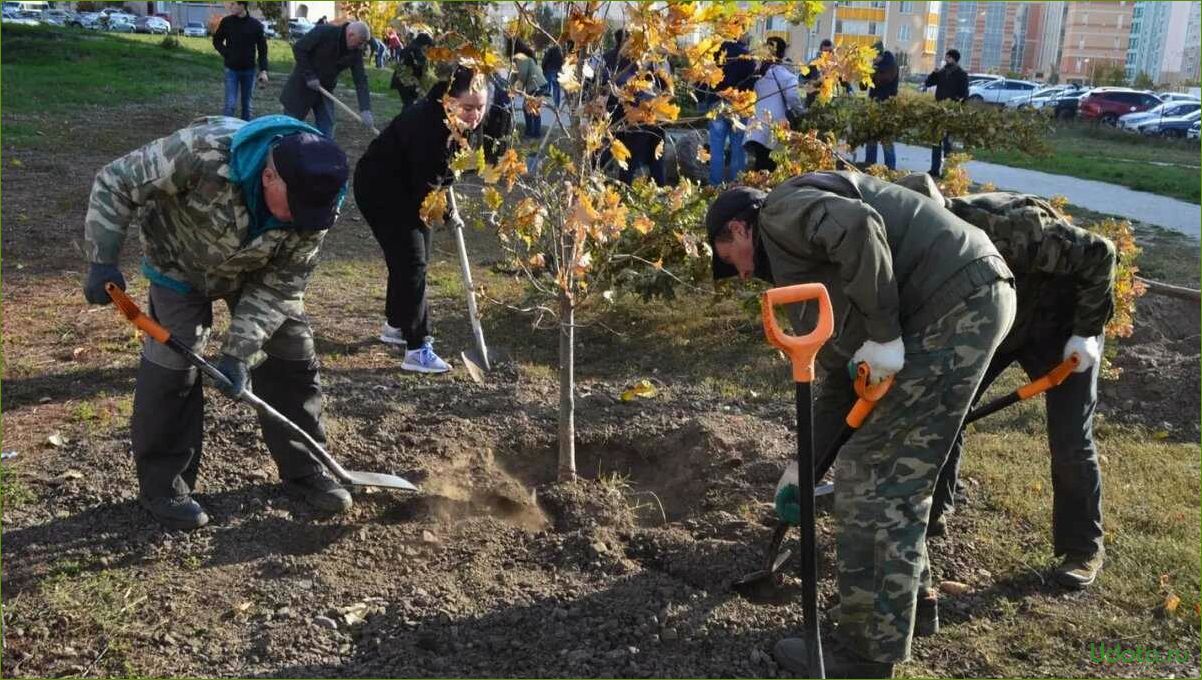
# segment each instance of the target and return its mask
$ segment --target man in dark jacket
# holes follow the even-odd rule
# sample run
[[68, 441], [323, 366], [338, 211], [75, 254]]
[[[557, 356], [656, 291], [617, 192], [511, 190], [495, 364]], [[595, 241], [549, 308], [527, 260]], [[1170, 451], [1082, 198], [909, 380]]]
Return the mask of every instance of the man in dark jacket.
[[363, 22], [355, 21], [344, 25], [324, 24], [316, 26], [294, 45], [295, 66], [281, 93], [280, 100], [286, 114], [303, 121], [311, 110], [314, 114], [315, 126], [324, 134], [333, 138], [335, 123], [333, 105], [319, 90], [334, 92], [340, 72], [349, 67], [355, 84], [360, 113], [366, 127], [374, 127], [367, 77], [363, 62], [363, 51], [371, 36], [370, 28]]
[[558, 82], [558, 78], [564, 64], [564, 56], [562, 48], [556, 43], [552, 42], [544, 51], [541, 63], [541, 67], [545, 78], [548, 84], [553, 103], [557, 109], [560, 105], [562, 94], [562, 88]]
[[[718, 116], [710, 121], [708, 128], [710, 158], [710, 185], [717, 186], [725, 182], [728, 176], [733, 180], [746, 168], [746, 156], [744, 148], [746, 122], [756, 113], [753, 106], [750, 110], [734, 112], [734, 116]], [[706, 100], [707, 108], [712, 108], [722, 102], [718, 93], [729, 88], [742, 91], [754, 90], [757, 63], [751, 56], [749, 46], [749, 36], [743, 36], [739, 41], [726, 41], [717, 52], [717, 59], [722, 63], [723, 79]], [[726, 172], [726, 147], [728, 140], [730, 147], [729, 173]], [[741, 127], [735, 124], [736, 117], [742, 122]]]
[[[924, 83], [924, 88], [936, 87], [935, 96], [936, 101], [950, 100], [960, 102], [966, 101], [969, 93], [968, 76], [959, 64], [961, 56], [959, 51], [955, 49], [949, 49], [946, 53], [944, 66], [930, 74]], [[943, 157], [951, 151], [951, 143], [949, 135], [944, 135], [940, 144], [932, 147], [932, 159], [930, 175], [937, 178], [941, 176]]]
[[428, 60], [424, 51], [434, 43], [430, 35], [426, 33], [419, 33], [410, 43], [400, 50], [389, 88], [396, 90], [402, 101], [402, 110], [407, 109], [420, 99], [425, 90], [425, 85], [428, 69]]
[[[1047, 425], [1052, 471], [1054, 553], [1064, 558], [1054, 575], [1057, 581], [1070, 588], [1086, 588], [1094, 582], [1104, 560], [1101, 500], [1101, 475], [1092, 427], [1104, 330], [1114, 311], [1113, 295], [1116, 261], [1114, 245], [1104, 237], [1074, 226], [1046, 201], [1036, 196], [1005, 192], [992, 192], [965, 196], [945, 201], [955, 215], [983, 230], [997, 246], [1016, 276], [1018, 310], [1015, 324], [991, 363], [978, 393], [982, 393], [1010, 365], [1017, 362], [1033, 380], [1075, 353], [1080, 361], [1074, 374], [1046, 395]], [[956, 440], [936, 486], [930, 522], [930, 535], [943, 534], [946, 513], [952, 511], [963, 443], [962, 433]], [[932, 182], [914, 187], [906, 178], [898, 182], [940, 201], [944, 200]]]
[[234, 2], [235, 13], [222, 19], [212, 37], [213, 46], [222, 55], [225, 69], [225, 93], [223, 114], [228, 117], [235, 116], [235, 106], [241, 94], [241, 118], [248, 121], [251, 117], [251, 104], [255, 83], [255, 52], [258, 51], [258, 82], [264, 86], [268, 79], [268, 49], [263, 24], [248, 14], [248, 2]]
[[[879, 54], [874, 61], [874, 70], [872, 78], [872, 86], [868, 93], [870, 99], [879, 103], [883, 103], [889, 99], [897, 96], [899, 76], [897, 62], [893, 53], [885, 49], [883, 43], [878, 42], [875, 46]], [[884, 163], [889, 170], [896, 170], [896, 158], [894, 146], [892, 140], [873, 140], [869, 142], [866, 149], [865, 161], [868, 166], [876, 164], [878, 142], [884, 150]]]
[[[838, 332], [817, 356], [826, 373], [815, 407], [815, 447], [821, 451], [834, 436], [855, 399], [848, 364], [867, 364], [874, 382], [894, 376], [894, 383], [870, 417], [841, 450], [835, 472], [836, 553], [840, 602], [836, 645], [825, 647], [827, 677], [891, 677], [893, 664], [908, 660], [917, 611], [934, 613], [935, 602], [926, 550], [926, 524], [936, 479], [993, 353], [1009, 329], [1014, 316], [1015, 295], [1009, 270], [989, 238], [932, 200], [882, 180], [858, 173], [822, 172], [791, 178], [768, 194], [742, 186], [725, 191], [706, 214], [715, 277], [762, 277], [778, 285], [821, 282], [830, 292]], [[788, 671], [811, 678], [804, 641], [792, 637], [777, 643], [773, 655]], [[797, 522], [798, 472], [793, 463], [778, 485], [777, 507], [783, 521]], [[816, 304], [790, 311], [797, 330], [813, 328]]]

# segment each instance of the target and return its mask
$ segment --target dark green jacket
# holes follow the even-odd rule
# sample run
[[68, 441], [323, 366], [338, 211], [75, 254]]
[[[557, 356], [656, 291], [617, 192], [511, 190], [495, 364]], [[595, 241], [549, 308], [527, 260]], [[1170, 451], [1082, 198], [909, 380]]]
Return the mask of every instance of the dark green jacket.
[[1036, 196], [1007, 192], [993, 192], [948, 199], [947, 206], [957, 216], [986, 232], [1015, 274], [1018, 297], [1018, 314], [1011, 335], [1022, 337], [1033, 327], [1056, 327], [1072, 334], [1087, 337], [1101, 335], [1114, 312], [1113, 293], [1116, 259], [1115, 247], [1108, 239], [1072, 225], [1048, 202]]
[[[881, 343], [922, 330], [980, 287], [1014, 277], [985, 233], [962, 221], [937, 202], [902, 187], [861, 173], [825, 172], [794, 177], [771, 191], [758, 214], [758, 233], [769, 260], [775, 285], [823, 282], [830, 293], [836, 317], [836, 334], [818, 358], [829, 369], [843, 365], [867, 338]], [[813, 325], [801, 318], [803, 329]]]

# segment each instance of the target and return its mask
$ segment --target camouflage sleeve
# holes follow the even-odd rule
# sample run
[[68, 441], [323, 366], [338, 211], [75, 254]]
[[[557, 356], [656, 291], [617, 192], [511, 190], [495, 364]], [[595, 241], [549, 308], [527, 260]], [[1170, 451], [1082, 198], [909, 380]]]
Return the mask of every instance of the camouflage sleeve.
[[85, 249], [90, 262], [117, 265], [121, 248], [130, 224], [139, 208], [154, 200], [155, 196], [172, 195], [184, 191], [200, 177], [203, 160], [193, 146], [194, 135], [188, 127], [173, 134], [150, 143], [106, 165], [95, 178], [85, 219]]
[[995, 193], [953, 199], [953, 212], [986, 232], [1013, 271], [1020, 276], [1026, 273], [1038, 273], [1071, 279], [1075, 294], [1073, 333], [1085, 337], [1100, 335], [1114, 312], [1113, 295], [1116, 260], [1115, 248], [1108, 239], [1072, 225], [1049, 203], [1038, 197]]
[[262, 346], [276, 332], [286, 319], [302, 320], [304, 316], [304, 292], [311, 274], [317, 262], [318, 252], [326, 231], [298, 233], [291, 235], [268, 265], [248, 276], [231, 316], [230, 329], [221, 352], [243, 360], [253, 366], [263, 360]]

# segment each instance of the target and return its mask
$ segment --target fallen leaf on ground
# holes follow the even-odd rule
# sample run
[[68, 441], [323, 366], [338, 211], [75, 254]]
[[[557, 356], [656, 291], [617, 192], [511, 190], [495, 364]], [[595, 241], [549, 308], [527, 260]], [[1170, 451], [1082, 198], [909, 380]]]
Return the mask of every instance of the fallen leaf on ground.
[[939, 590], [950, 595], [963, 595], [971, 592], [972, 588], [967, 584], [961, 582], [951, 581], [942, 581], [939, 586]]
[[658, 395], [658, 390], [648, 380], [644, 379], [639, 381], [632, 386], [623, 391], [619, 398], [623, 401], [632, 401], [637, 398], [652, 398]]

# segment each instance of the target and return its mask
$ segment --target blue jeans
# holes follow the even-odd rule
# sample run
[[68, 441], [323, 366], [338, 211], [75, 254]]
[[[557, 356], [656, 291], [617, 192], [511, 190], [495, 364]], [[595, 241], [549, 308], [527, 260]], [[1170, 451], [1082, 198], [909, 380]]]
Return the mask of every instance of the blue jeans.
[[[891, 170], [896, 170], [896, 158], [895, 149], [893, 143], [889, 141], [881, 141], [880, 144], [884, 151], [884, 163], [887, 168]], [[866, 147], [866, 151], [865, 160], [868, 165], [876, 164], [877, 158], [877, 148], [878, 144], [875, 140], [868, 143]]]
[[285, 110], [284, 113], [299, 120], [304, 121], [311, 109], [314, 115], [314, 126], [324, 135], [331, 139], [334, 138], [335, 121], [332, 109], [333, 105], [322, 97], [311, 106], [299, 111]]
[[236, 70], [225, 68], [225, 93], [223, 114], [228, 117], [233, 117], [235, 113], [235, 107], [240, 95], [241, 99], [241, 119], [246, 120], [251, 120], [251, 104], [255, 84], [256, 72], [254, 68], [242, 70]]
[[557, 109], [560, 104], [562, 96], [562, 89], [558, 81], [559, 71], [544, 71], [544, 75], [549, 86], [550, 94], [554, 105]]
[[940, 145], [931, 146], [931, 165], [930, 174], [937, 177], [941, 175], [942, 169], [942, 164], [944, 156], [950, 154], [952, 149], [951, 141], [949, 136], [945, 135], [942, 140]]
[[726, 179], [726, 146], [728, 139], [730, 144], [730, 162], [729, 175], [730, 179], [736, 178], [746, 168], [746, 156], [744, 148], [745, 129], [736, 130], [731, 119], [726, 117], [719, 117], [709, 122], [708, 128], [710, 155], [710, 184], [714, 186], [722, 184]]
[[523, 107], [523, 111], [525, 122], [525, 136], [532, 138], [541, 138], [541, 106], [538, 112], [531, 113]]

